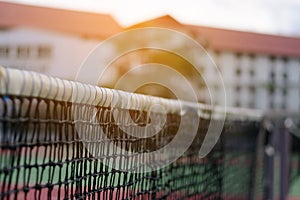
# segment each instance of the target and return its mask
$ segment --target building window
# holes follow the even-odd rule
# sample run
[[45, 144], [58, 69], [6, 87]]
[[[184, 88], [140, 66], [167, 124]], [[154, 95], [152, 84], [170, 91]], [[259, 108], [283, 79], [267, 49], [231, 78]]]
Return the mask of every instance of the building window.
[[236, 56], [239, 60], [242, 56], [242, 53], [238, 52], [237, 54], [236, 52]]
[[288, 58], [286, 57], [282, 57], [283, 62], [286, 63], [288, 62]]
[[256, 88], [253, 86], [249, 86], [249, 90], [252, 95], [254, 95], [256, 91]]
[[241, 87], [242, 86], [239, 85], [235, 86], [235, 90], [236, 92], [240, 92], [241, 91]]
[[241, 70], [238, 66], [238, 69], [237, 67], [235, 72], [237, 76], [240, 76], [241, 74]]
[[249, 72], [250, 76], [253, 77], [255, 76], [255, 72], [253, 68], [251, 68]]
[[284, 72], [283, 75], [282, 75], [284, 80], [286, 81], [288, 78], [288, 76], [286, 72]]
[[44, 59], [46, 58], [50, 58], [52, 54], [52, 50], [50, 46], [39, 46], [38, 49], [38, 58]]
[[1, 58], [5, 58], [9, 57], [9, 50], [10, 50], [8, 46], [0, 46], [0, 56]]
[[283, 88], [282, 93], [283, 96], [287, 96], [287, 88]]
[[255, 106], [254, 100], [253, 102], [252, 100], [249, 104], [249, 108], [254, 108]]
[[281, 107], [282, 109], [286, 109], [286, 104], [284, 103], [282, 103]]
[[251, 53], [250, 52], [249, 57], [250, 59], [254, 59], [255, 58], [255, 54]]
[[214, 52], [216, 57], [220, 56], [221, 52], [219, 50], [215, 50]]
[[268, 84], [268, 88], [269, 94], [274, 94], [276, 87], [276, 86], [273, 82]]
[[277, 58], [273, 55], [272, 54], [269, 58], [273, 63], [276, 59]]
[[270, 108], [273, 109], [275, 108], [274, 103], [272, 100], [270, 103]]
[[240, 107], [241, 105], [240, 101], [236, 101], [234, 105], [236, 106], [234, 107]]
[[18, 58], [28, 58], [30, 54], [30, 47], [26, 46], [21, 46], [17, 47], [17, 54]]
[[275, 72], [273, 70], [270, 74], [271, 79], [273, 80], [275, 77]]

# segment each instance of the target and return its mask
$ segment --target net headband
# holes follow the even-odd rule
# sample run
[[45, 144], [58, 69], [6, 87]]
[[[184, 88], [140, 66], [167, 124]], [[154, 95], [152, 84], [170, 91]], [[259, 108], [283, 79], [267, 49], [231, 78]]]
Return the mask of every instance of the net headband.
[[126, 92], [118, 90], [105, 88], [82, 83], [78, 82], [70, 81], [52, 77], [34, 72], [2, 67], [0, 65], [0, 95], [7, 95], [31, 97], [74, 103], [97, 106], [126, 109], [132, 110], [149, 111], [153, 105], [158, 104], [164, 108], [164, 111], [156, 110], [154, 112], [161, 112], [169, 114], [175, 114], [182, 115], [182, 113], [188, 110], [194, 110], [198, 114], [200, 118], [209, 119], [218, 119], [225, 115], [227, 119], [249, 120], [261, 120], [263, 115], [259, 110], [240, 108], [227, 108], [225, 113], [225, 109], [219, 106], [213, 106], [200, 103], [194, 103], [185, 101], [168, 99], [146, 95]]

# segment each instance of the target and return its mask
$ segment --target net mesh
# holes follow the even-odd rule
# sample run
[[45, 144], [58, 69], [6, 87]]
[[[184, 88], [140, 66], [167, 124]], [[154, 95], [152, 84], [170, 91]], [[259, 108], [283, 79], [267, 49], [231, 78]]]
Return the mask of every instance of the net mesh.
[[[225, 122], [220, 139], [209, 154], [203, 158], [199, 158], [199, 151], [211, 121], [219, 119], [200, 117], [197, 133], [189, 147], [180, 158], [168, 165], [158, 168], [159, 161], [153, 157], [146, 161], [142, 153], [152, 152], [163, 147], [175, 139], [183, 118], [189, 119], [182, 125], [184, 133], [188, 138], [192, 126], [196, 126], [194, 118], [199, 112], [191, 110], [182, 114], [174, 111], [174, 101], [164, 100], [166, 105], [170, 107], [166, 114], [158, 112], [148, 112], [134, 105], [120, 106], [106, 103], [115, 101], [107, 95], [101, 105], [95, 105], [83, 96], [79, 102], [67, 95], [66, 86], [73, 84], [64, 81], [26, 72], [7, 69], [1, 69], [0, 122], [0, 199], [132, 199], [249, 199], [261, 193], [256, 194], [261, 175], [257, 173], [258, 169], [257, 160], [260, 119], [257, 115], [245, 118], [245, 113], [235, 117], [228, 117]], [[165, 122], [158, 133], [150, 137], [139, 137], [128, 134], [120, 127], [123, 126], [132, 133], [138, 132], [140, 127], [146, 126], [152, 120], [161, 121], [165, 115]], [[142, 102], [145, 97], [141, 95], [127, 94], [135, 97], [136, 102]], [[154, 170], [136, 172], [137, 166], [141, 169], [148, 167]], [[117, 165], [125, 165], [127, 170], [119, 170]], [[76, 83], [76, 87], [80, 86], [91, 89], [88, 85]], [[131, 122], [125, 117], [126, 113], [130, 114]], [[63, 91], [56, 85], [63, 85]], [[85, 132], [84, 138], [79, 132]]]

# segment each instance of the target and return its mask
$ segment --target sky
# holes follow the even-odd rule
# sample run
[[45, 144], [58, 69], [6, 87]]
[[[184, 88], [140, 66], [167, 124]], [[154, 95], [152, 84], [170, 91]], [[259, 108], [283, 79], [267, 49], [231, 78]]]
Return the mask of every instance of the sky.
[[110, 14], [123, 26], [128, 26], [138, 22], [157, 17], [162, 15], [169, 14], [179, 21], [183, 23], [216, 27], [263, 33], [284, 35], [291, 36], [300, 36], [300, 0], [245, 0], [241, 1], [235, 0], [153, 0], [149, 1], [137, 0], [52, 0], [6, 0], [6, 1], [54, 7]]

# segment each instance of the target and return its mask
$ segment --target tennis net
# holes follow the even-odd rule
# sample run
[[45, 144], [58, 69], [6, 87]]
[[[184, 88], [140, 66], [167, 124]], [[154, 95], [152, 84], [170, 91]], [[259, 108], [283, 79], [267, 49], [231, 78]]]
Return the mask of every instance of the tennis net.
[[[198, 104], [189, 106], [185, 113], [181, 111], [179, 101], [123, 92], [54, 78], [36, 73], [0, 67], [0, 199], [128, 199], [249, 199], [263, 196], [262, 171], [263, 167], [260, 161], [261, 141], [261, 135], [260, 128], [262, 119], [261, 114], [255, 111], [238, 109], [228, 110], [220, 138], [210, 153], [203, 158], [199, 158], [199, 151], [210, 125], [211, 120], [215, 122], [221, 121], [213, 107]], [[146, 153], [150, 153], [162, 148], [176, 139], [176, 135], [180, 129], [184, 135], [172, 150], [176, 153], [184, 142], [184, 138], [192, 139], [188, 147], [179, 158], [170, 163], [166, 163], [162, 154], [157, 160], [157, 155], [145, 157]], [[150, 123], [156, 124], [144, 133], [140, 131]], [[159, 109], [150, 109], [158, 103], [163, 106], [163, 112]], [[191, 137], [191, 133], [196, 126], [196, 134]], [[157, 134], [144, 136], [149, 132]], [[196, 116], [200, 117], [199, 121], [195, 120]]]

